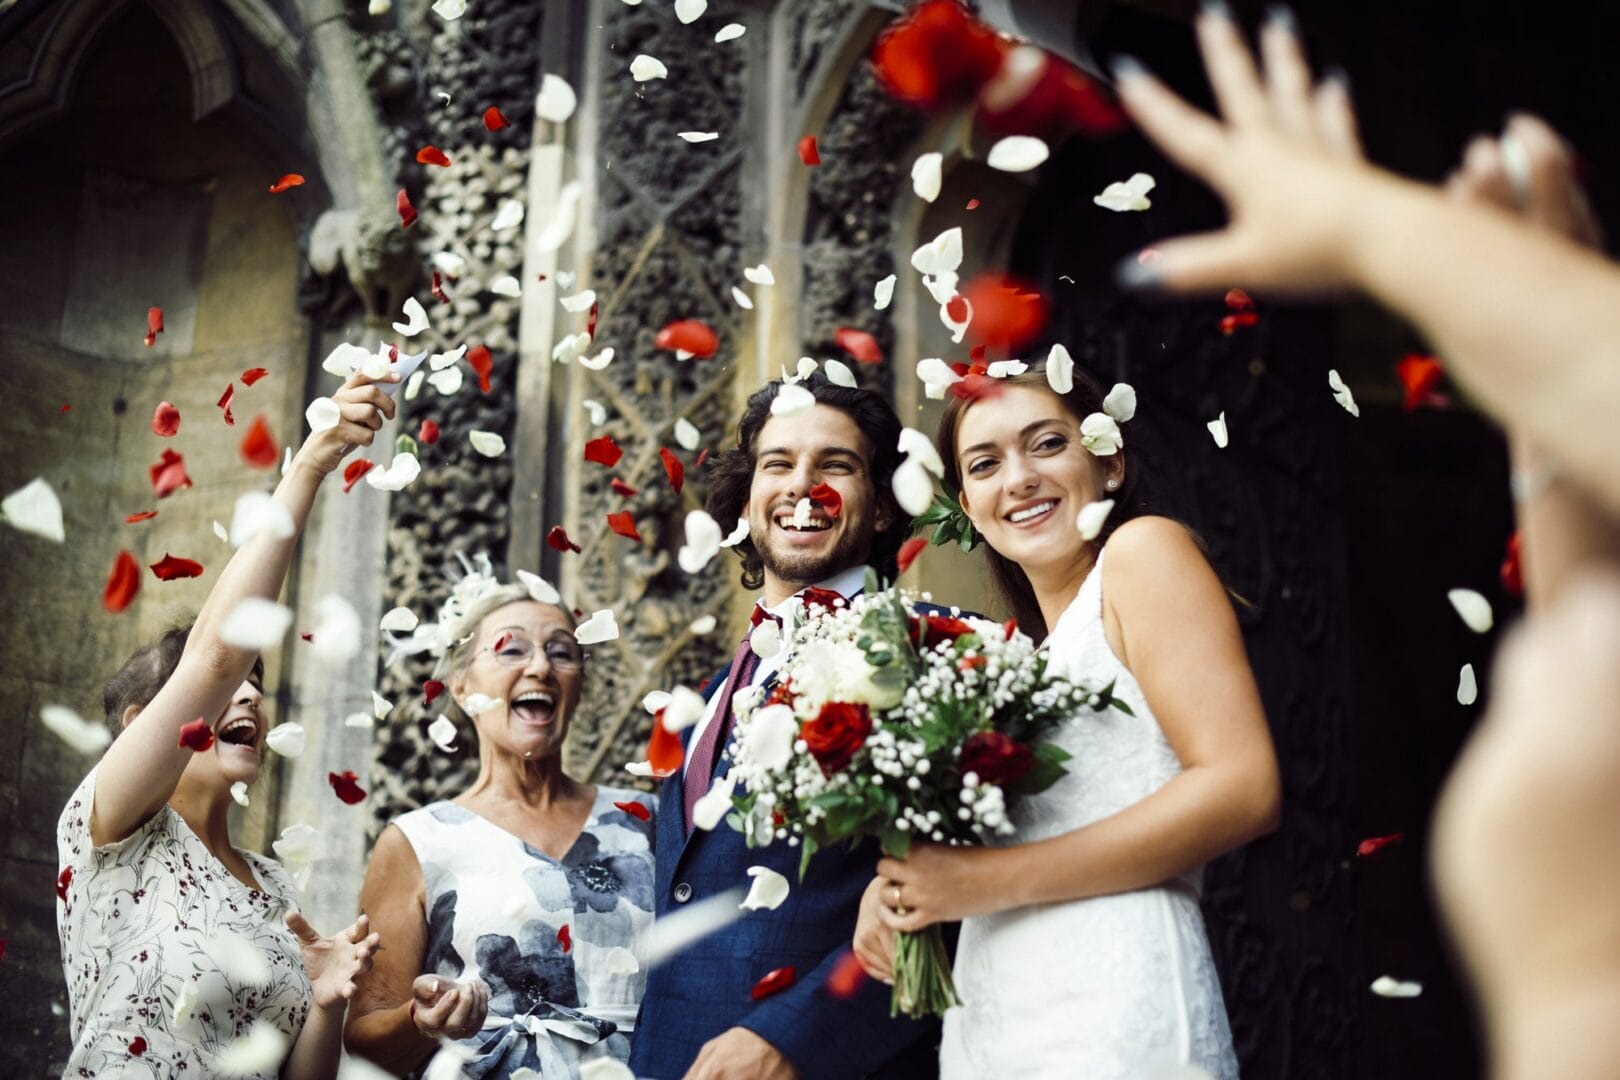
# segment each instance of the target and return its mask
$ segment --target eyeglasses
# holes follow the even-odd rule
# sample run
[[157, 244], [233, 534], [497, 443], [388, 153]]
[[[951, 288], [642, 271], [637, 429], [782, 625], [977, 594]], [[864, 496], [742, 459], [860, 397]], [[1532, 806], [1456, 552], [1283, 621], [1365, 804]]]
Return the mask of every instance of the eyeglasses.
[[[483, 651], [491, 652], [497, 663], [507, 667], [520, 667], [529, 663], [538, 645], [528, 639], [517, 635], [504, 634]], [[564, 671], [577, 670], [583, 666], [584, 652], [577, 644], [559, 640], [546, 642], [543, 648], [548, 665], [555, 670]]]

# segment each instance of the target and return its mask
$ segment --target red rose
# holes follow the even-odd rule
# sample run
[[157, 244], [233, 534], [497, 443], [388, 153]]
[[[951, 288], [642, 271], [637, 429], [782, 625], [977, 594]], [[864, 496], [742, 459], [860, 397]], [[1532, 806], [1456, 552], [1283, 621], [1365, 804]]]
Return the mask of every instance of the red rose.
[[974, 772], [981, 783], [1004, 785], [1016, 783], [1028, 773], [1035, 762], [1031, 748], [998, 731], [988, 731], [974, 734], [965, 741], [961, 749], [959, 763], [963, 773]]
[[925, 649], [938, 642], [955, 639], [963, 635], [975, 632], [973, 628], [960, 619], [946, 616], [931, 615], [926, 617], [927, 628], [926, 633], [919, 636], [921, 620], [915, 616], [910, 617], [910, 635], [914, 644], [920, 649]]
[[836, 603], [844, 599], [841, 594], [835, 591], [812, 586], [803, 590], [800, 595], [801, 600], [807, 613], [816, 607], [822, 607], [830, 611], [834, 609]]
[[869, 708], [864, 704], [829, 702], [823, 706], [817, 717], [801, 726], [800, 734], [825, 775], [830, 776], [842, 770], [864, 743], [873, 727]]

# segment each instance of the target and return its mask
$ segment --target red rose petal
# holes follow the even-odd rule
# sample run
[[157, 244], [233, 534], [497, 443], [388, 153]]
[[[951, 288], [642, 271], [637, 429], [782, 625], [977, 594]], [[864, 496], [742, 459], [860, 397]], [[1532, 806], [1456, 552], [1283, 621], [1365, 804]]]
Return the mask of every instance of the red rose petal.
[[883, 360], [882, 351], [876, 340], [870, 333], [849, 327], [843, 327], [836, 330], [834, 335], [835, 343], [859, 363], [868, 364], [881, 364]]
[[562, 949], [563, 953], [568, 954], [571, 950], [572, 945], [570, 929], [569, 925], [565, 924], [559, 928], [556, 938]]
[[280, 454], [279, 448], [270, 431], [265, 415], [261, 414], [255, 418], [240, 445], [240, 454], [244, 462], [252, 468], [267, 469], [276, 465]]
[[199, 562], [165, 553], [164, 557], [156, 563], [150, 565], [150, 569], [159, 580], [163, 581], [201, 576], [205, 568]]
[[713, 330], [700, 320], [688, 319], [668, 323], [655, 337], [655, 347], [660, 349], [681, 350], [697, 358], [706, 358], [713, 355], [718, 345], [718, 340]]
[[619, 536], [639, 542], [642, 538], [636, 528], [632, 514], [626, 511], [605, 514], [607, 523], [612, 531]]
[[234, 384], [230, 382], [215, 405], [222, 410], [224, 422], [228, 426], [234, 426], [234, 420], [231, 410], [231, 404], [234, 397]]
[[155, 409], [152, 422], [152, 431], [158, 436], [167, 438], [176, 435], [178, 431], [181, 417], [178, 408], [168, 401], [162, 401]]
[[709, 453], [709, 449], [705, 446], [700, 452], [698, 457], [695, 462], [694, 467], [701, 467], [704, 463]]
[[972, 320], [967, 333], [971, 339], [991, 349], [1014, 351], [1034, 341], [1044, 328], [1047, 318], [1047, 303], [1037, 290], [1011, 276], [993, 273], [979, 276], [962, 288], [962, 296], [971, 306]]
[[440, 427], [433, 419], [424, 418], [419, 429], [418, 439], [421, 443], [432, 445], [440, 439]]
[[492, 652], [497, 653], [501, 652], [512, 639], [513, 635], [510, 631], [498, 636], [492, 644], [490, 648]]
[[799, 157], [802, 163], [807, 166], [818, 166], [821, 162], [816, 135], [807, 135], [800, 139], [797, 149]]
[[401, 189], [396, 195], [396, 208], [401, 220], [401, 227], [407, 229], [416, 221], [417, 214], [405, 189]]
[[451, 164], [451, 159], [440, 149], [430, 144], [419, 149], [416, 154], [417, 163], [448, 168]]
[[638, 491], [616, 476], [611, 478], [610, 482], [610, 486], [614, 493], [622, 497], [628, 498], [636, 495]]
[[958, 295], [953, 297], [946, 303], [946, 314], [952, 322], [960, 324], [968, 318], [969, 310], [967, 303], [962, 296]]
[[1004, 389], [999, 380], [978, 372], [969, 371], [960, 381], [950, 385], [948, 389], [951, 394], [963, 399], [972, 401], [988, 399], [999, 395]]
[[179, 732], [178, 747], [198, 752], [206, 751], [214, 744], [215, 737], [211, 728], [206, 720], [200, 717], [182, 726]]
[[366, 459], [356, 459], [346, 465], [343, 474], [344, 482], [343, 491], [348, 494], [360, 479], [373, 468], [375, 463]]
[[483, 112], [483, 122], [486, 128], [491, 132], [499, 130], [509, 126], [509, 122], [496, 106], [490, 106]]
[[1251, 310], [1245, 310], [1232, 313], [1225, 316], [1220, 320], [1220, 329], [1222, 333], [1229, 336], [1240, 328], [1251, 327], [1258, 324], [1259, 318], [1258, 313]]
[[66, 413], [72, 409], [72, 405], [68, 403], [65, 403], [59, 407], [59, 413]]
[[668, 776], [680, 768], [684, 758], [684, 751], [678, 734], [668, 731], [663, 722], [663, 710], [659, 710], [654, 716], [647, 754], [647, 760], [655, 776]]
[[491, 387], [490, 378], [493, 366], [492, 354], [486, 345], [481, 344], [467, 351], [466, 358], [469, 365], [478, 376], [481, 393], [488, 393]]
[[139, 512], [129, 515], [125, 520], [125, 524], [132, 524], [148, 520], [157, 516], [158, 511], [154, 510]]
[[442, 286], [442, 280], [440, 272], [436, 270], [432, 272], [431, 281], [431, 291], [436, 300], [442, 303], [450, 303], [450, 298]]
[[1446, 400], [1435, 391], [1444, 373], [1443, 364], [1435, 357], [1416, 354], [1409, 354], [1396, 364], [1396, 373], [1405, 390], [1403, 409], [1410, 411], [1422, 406], [1442, 406]]
[[241, 376], [241, 380], [245, 386], [250, 387], [263, 378], [268, 374], [268, 370], [262, 367], [256, 367], [244, 371]]
[[867, 977], [853, 951], [847, 949], [841, 952], [827, 978], [826, 987], [829, 994], [836, 999], [845, 1000], [851, 998], [857, 993]]
[[1018, 623], [1016, 618], [1012, 618], [1003, 624], [1004, 636], [1004, 640], [1009, 640], [1018, 631]]
[[136, 1036], [128, 1045], [128, 1051], [131, 1056], [138, 1057], [142, 1056], [147, 1050], [147, 1042], [144, 1037]]
[[104, 589], [103, 604], [107, 612], [118, 613], [126, 609], [137, 593], [140, 585], [139, 565], [131, 553], [126, 550], [120, 552], [115, 561]]
[[1017, 77], [999, 78], [984, 87], [979, 96], [978, 122], [990, 135], [1033, 135], [1054, 143], [1075, 130], [1093, 137], [1115, 134], [1127, 125], [1126, 117], [1111, 94], [1079, 69], [1060, 58], [1046, 53], [1038, 69], [1019, 73]]
[[1387, 847], [1397, 844], [1404, 839], [1404, 833], [1396, 833], [1383, 836], [1370, 838], [1361, 841], [1357, 849], [1357, 856], [1362, 857], [1368, 857]]
[[878, 37], [871, 60], [880, 80], [894, 97], [927, 110], [963, 103], [976, 96], [1001, 67], [1010, 46], [999, 40], [993, 30], [975, 18], [957, 0], [926, 0], [898, 19]]
[[300, 638], [307, 643], [314, 643], [314, 636], [312, 632], [300, 632]]
[[599, 302], [593, 302], [589, 312], [586, 331], [594, 343], [598, 323], [599, 311]]
[[796, 966], [791, 965], [769, 971], [751, 988], [751, 998], [757, 1002], [792, 987], [796, 981]]
[[604, 435], [587, 442], [584, 447], [584, 460], [598, 464], [608, 468], [614, 467], [622, 457], [622, 450], [610, 436]]
[[659, 455], [670, 484], [677, 494], [682, 492], [684, 484], [684, 465], [676, 455], [668, 448], [660, 447]]
[[329, 772], [328, 780], [338, 798], [346, 804], [353, 805], [363, 801], [366, 797], [366, 792], [358, 785], [356, 772], [351, 771], [345, 771], [341, 773]]
[[147, 347], [151, 347], [155, 344], [156, 336], [164, 330], [163, 311], [161, 307], [150, 307], [148, 313], [148, 329], [144, 339]]
[[559, 525], [551, 528], [548, 532], [546, 542], [552, 549], [562, 553], [572, 552], [577, 553], [581, 552], [582, 548], [571, 540], [563, 527]]
[[968, 211], [976, 210], [981, 204], [980, 200], [976, 198], [971, 198], [965, 205], [964, 209]]
[[67, 892], [73, 877], [73, 870], [71, 866], [66, 866], [60, 873], [56, 882], [56, 892], [59, 899], [65, 902], [67, 898]]
[[1239, 288], [1232, 288], [1227, 291], [1224, 297], [1224, 302], [1229, 309], [1236, 311], [1253, 310], [1255, 306], [1251, 297], [1243, 290]]
[[1515, 531], [1508, 539], [1500, 571], [1500, 578], [1504, 591], [1513, 596], [1523, 596], [1523, 584], [1520, 548], [1521, 542], [1521, 532]]
[[897, 565], [900, 573], [906, 572], [918, 556], [927, 546], [928, 542], [925, 538], [919, 537], [908, 540], [901, 545], [897, 557]]
[[650, 810], [643, 804], [637, 801], [615, 802], [614, 807], [629, 815], [645, 822], [651, 820], [652, 815]]
[[824, 483], [813, 486], [805, 494], [812, 502], [820, 505], [828, 517], [835, 519], [840, 516], [842, 504], [842, 498], [840, 493], [834, 488]]
[[293, 187], [304, 185], [306, 181], [303, 175], [295, 173], [287, 173], [269, 186], [269, 194], [279, 194]]
[[435, 699], [445, 691], [446, 687], [442, 681], [435, 679], [428, 679], [423, 683], [424, 706], [430, 706]]

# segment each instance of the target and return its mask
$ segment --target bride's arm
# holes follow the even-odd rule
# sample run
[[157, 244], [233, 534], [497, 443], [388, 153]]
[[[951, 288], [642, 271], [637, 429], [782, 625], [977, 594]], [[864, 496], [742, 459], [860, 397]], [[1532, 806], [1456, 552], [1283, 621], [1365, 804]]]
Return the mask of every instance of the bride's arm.
[[1136, 679], [1184, 770], [1151, 796], [1099, 822], [1050, 839], [1005, 848], [955, 849], [919, 844], [905, 861], [886, 859], [879, 863], [878, 875], [900, 883], [906, 917], [883, 908], [883, 922], [897, 930], [915, 930], [927, 924], [1031, 904], [1087, 898], [1157, 885], [1274, 829], [1280, 813], [1280, 781], [1273, 746], [1229, 597], [1192, 538], [1178, 524], [1163, 518], [1143, 518], [1123, 525], [1110, 540], [1104, 572], [1105, 623], [1112, 644]]

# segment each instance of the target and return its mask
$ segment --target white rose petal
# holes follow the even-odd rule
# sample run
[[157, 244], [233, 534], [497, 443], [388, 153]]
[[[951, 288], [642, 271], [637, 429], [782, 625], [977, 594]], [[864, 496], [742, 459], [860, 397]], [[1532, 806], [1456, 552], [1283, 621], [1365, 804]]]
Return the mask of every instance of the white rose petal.
[[1155, 186], [1156, 182], [1151, 175], [1139, 172], [1132, 175], [1128, 180], [1110, 183], [1101, 194], [1094, 197], [1094, 204], [1116, 212], [1145, 211], [1151, 207], [1151, 202], [1146, 196]]
[[499, 697], [493, 697], [477, 692], [468, 694], [461, 704], [465, 712], [470, 716], [476, 717], [490, 711], [502, 708], [506, 705], [506, 699]]
[[893, 493], [902, 510], [910, 516], [915, 517], [926, 512], [933, 500], [935, 488], [926, 466], [915, 457], [908, 457], [894, 472], [892, 480]]
[[892, 301], [897, 281], [896, 274], [889, 274], [875, 283], [874, 290], [874, 310], [884, 310], [888, 308]]
[[799, 500], [795, 507], [791, 522], [794, 528], [803, 529], [809, 527], [812, 510], [812, 502], [807, 496]]
[[690, 130], [677, 133], [677, 137], [691, 144], [704, 143], [717, 140], [719, 136], [719, 132]]
[[1014, 359], [992, 361], [987, 368], [987, 375], [992, 378], [1010, 378], [1021, 374], [1028, 370], [1028, 364], [1023, 361]]
[[1014, 135], [1005, 137], [992, 146], [986, 158], [986, 164], [995, 170], [1012, 173], [1025, 172], [1036, 168], [1049, 158], [1049, 150], [1045, 142], [1032, 136]]
[[326, 665], [344, 664], [358, 654], [361, 645], [362, 627], [359, 615], [351, 604], [342, 596], [329, 594], [319, 598], [315, 604], [316, 624], [311, 634], [318, 659]]
[[1217, 447], [1226, 448], [1229, 442], [1229, 436], [1224, 409], [1215, 421], [1208, 421], [1206, 425]]
[[1389, 998], [1414, 998], [1420, 995], [1422, 991], [1422, 986], [1419, 982], [1398, 980], [1388, 975], [1377, 977], [1370, 987], [1371, 992], [1379, 996]]
[[1073, 379], [1074, 363], [1071, 355], [1064, 345], [1057, 343], [1052, 346], [1048, 354], [1045, 368], [1048, 384], [1055, 393], [1062, 395], [1072, 391], [1074, 383]]
[[927, 202], [933, 203], [940, 194], [942, 183], [942, 171], [943, 155], [937, 151], [921, 154], [914, 162], [911, 171], [911, 178], [914, 193]]
[[318, 831], [306, 824], [294, 824], [284, 828], [278, 839], [272, 841], [272, 849], [277, 858], [287, 863], [297, 863], [310, 861], [314, 857], [316, 843], [320, 836]]
[[677, 562], [685, 573], [694, 574], [699, 572], [719, 553], [722, 537], [721, 526], [706, 512], [700, 509], [688, 512], [685, 521], [685, 543], [678, 551]]
[[43, 478], [37, 478], [0, 500], [0, 516], [15, 528], [60, 543], [64, 542], [65, 536], [61, 504], [55, 492]]
[[606, 421], [607, 411], [603, 404], [593, 399], [584, 399], [581, 404], [585, 409], [591, 426], [599, 426]]
[[740, 287], [733, 285], [731, 288], [732, 297], [738, 306], [746, 310], [751, 310], [755, 307], [752, 299]]
[[[628, 1066], [611, 1057], [603, 1057], [579, 1063], [577, 1072], [580, 1080], [635, 1080], [635, 1076]], [[512, 1079], [516, 1080], [515, 1072]]]
[[360, 346], [349, 343], [339, 343], [328, 355], [321, 365], [323, 370], [340, 378], [346, 379], [355, 371], [360, 370], [373, 354]]
[[376, 725], [373, 719], [369, 714], [362, 712], [355, 712], [345, 717], [344, 722], [345, 727], [360, 729], [372, 729]]
[[708, 791], [693, 804], [692, 813], [692, 828], [706, 831], [710, 831], [723, 820], [728, 811], [732, 809], [732, 795], [738, 779], [736, 771], [731, 771], [725, 776], [714, 779]]
[[688, 628], [689, 632], [696, 636], [704, 636], [714, 631], [719, 623], [715, 615], [710, 614], [701, 616], [692, 622]]
[[1457, 699], [1460, 705], [1473, 705], [1477, 701], [1478, 691], [1475, 673], [1471, 664], [1464, 664], [1460, 671], [1457, 693]]
[[524, 204], [516, 198], [505, 198], [497, 207], [496, 212], [490, 223], [491, 230], [499, 232], [515, 227], [522, 222], [525, 212]]
[[944, 479], [944, 464], [935, 446], [926, 434], [917, 429], [903, 428], [896, 447], [900, 453], [914, 458], [930, 472], [937, 477]]
[[378, 16], [385, 15], [392, 10], [392, 0], [369, 0], [368, 5], [368, 14], [372, 16]]
[[1485, 597], [1475, 590], [1463, 588], [1457, 588], [1447, 591], [1448, 599], [1469, 629], [1476, 633], [1483, 634], [1489, 631], [1493, 625], [1493, 615], [1490, 603]]
[[551, 216], [536, 238], [535, 243], [537, 249], [542, 252], [551, 252], [560, 248], [572, 234], [576, 222], [577, 210], [583, 189], [580, 181], [574, 180], [564, 185], [552, 210]]
[[504, 453], [506, 446], [504, 439], [499, 434], [478, 430], [469, 431], [469, 441], [474, 450], [487, 457], [497, 457]]
[[306, 745], [306, 732], [301, 724], [294, 722], [283, 722], [270, 729], [266, 736], [266, 746], [280, 755], [289, 758], [298, 758], [303, 752]]
[[374, 468], [365, 473], [364, 477], [369, 486], [377, 490], [390, 491], [401, 490], [417, 479], [421, 471], [419, 460], [413, 453], [403, 452], [397, 454], [389, 466], [385, 468]]
[[605, 369], [613, 360], [616, 354], [614, 348], [608, 347], [592, 357], [582, 356], [578, 359], [581, 365], [589, 370], [598, 371]]
[[513, 298], [519, 298], [522, 293], [522, 286], [516, 277], [510, 274], [497, 276], [490, 284], [489, 291], [497, 295]]
[[1115, 504], [1114, 500], [1106, 499], [1088, 503], [1079, 512], [1077, 519], [1077, 527], [1083, 540], [1090, 541], [1096, 539]]
[[600, 957], [600, 969], [607, 974], [622, 976], [632, 975], [640, 970], [640, 965], [633, 952], [623, 947], [614, 947], [602, 953]]
[[791, 381], [801, 382], [813, 374], [819, 366], [816, 360], [810, 357], [800, 357], [797, 363], [795, 375]]
[[103, 724], [87, 722], [69, 707], [48, 703], [40, 709], [40, 719], [44, 726], [74, 750], [85, 755], [98, 754], [111, 743], [111, 733]]
[[386, 613], [380, 621], [379, 626], [382, 630], [399, 633], [409, 633], [417, 629], [420, 620], [408, 607], [396, 606]]
[[463, 384], [463, 373], [459, 367], [451, 367], [442, 371], [434, 373], [428, 376], [427, 381], [441, 396], [451, 396], [459, 392]]
[[609, 609], [603, 609], [595, 612], [575, 629], [574, 635], [580, 644], [589, 645], [618, 639], [620, 633], [614, 613]]
[[750, 639], [753, 650], [761, 660], [771, 659], [781, 653], [783, 646], [782, 631], [775, 619], [764, 619], [751, 632]]
[[915, 250], [911, 258], [911, 264], [920, 274], [937, 277], [949, 274], [953, 276], [960, 266], [963, 258], [963, 238], [961, 227], [953, 227], [944, 231], [928, 243]]
[[229, 542], [229, 535], [225, 527], [217, 520], [213, 520], [212, 525], [212, 530], [218, 539], [227, 543]]
[[678, 445], [688, 451], [696, 451], [701, 441], [701, 434], [698, 428], [682, 416], [675, 421], [674, 430], [674, 437]]
[[652, 777], [656, 775], [650, 763], [650, 762], [631, 762], [624, 765], [625, 771], [633, 776], [644, 777]]
[[441, 251], [432, 255], [430, 261], [433, 267], [442, 272], [447, 278], [456, 279], [463, 274], [465, 267], [465, 260], [461, 255], [448, 251]]
[[268, 599], [249, 597], [239, 602], [226, 617], [220, 627], [220, 637], [225, 643], [238, 648], [260, 651], [274, 647], [284, 636], [292, 621], [292, 611]]
[[972, 303], [961, 297], [962, 306], [967, 310], [961, 321], [957, 321], [951, 314], [951, 301], [958, 298], [954, 297], [941, 303], [939, 315], [942, 324], [952, 333], [952, 342], [960, 344], [973, 317]]
[[714, 39], [715, 43], [724, 43], [742, 37], [746, 31], [746, 27], [739, 23], [728, 23], [715, 33]]
[[743, 272], [745, 279], [754, 285], [771, 286], [775, 284], [774, 276], [767, 263], [761, 263], [754, 267], [745, 268]]
[[336, 426], [341, 421], [341, 411], [337, 403], [331, 398], [323, 397], [315, 400], [306, 408], [305, 417], [312, 433], [324, 431]]
[[462, 1067], [473, 1059], [473, 1053], [465, 1047], [457, 1043], [446, 1040], [441, 1042], [438, 1050], [428, 1062], [426, 1067], [421, 1074], [422, 1080], [461, 1080], [465, 1075]]
[[246, 986], [264, 986], [272, 980], [272, 971], [269, 963], [259, 946], [236, 933], [226, 930], [216, 930], [204, 940], [204, 947], [228, 980]]
[[378, 720], [386, 720], [394, 708], [393, 704], [374, 690], [371, 692], [373, 715]]
[[1351, 391], [1344, 382], [1336, 370], [1330, 369], [1328, 376], [1329, 387], [1339, 405], [1353, 416], [1359, 417], [1360, 411]]
[[448, 21], [459, 18], [465, 13], [467, 5], [466, 0], [436, 0], [431, 9], [442, 18]]
[[457, 733], [456, 725], [446, 715], [441, 714], [428, 726], [427, 733], [436, 746], [447, 752], [454, 750]]
[[428, 329], [430, 325], [426, 312], [420, 302], [414, 297], [408, 297], [401, 306], [406, 319], [404, 323], [396, 322], [392, 323], [393, 329], [398, 333], [408, 338], [413, 337]]
[[674, 11], [679, 22], [685, 25], [689, 25], [702, 15], [707, 8], [707, 0], [675, 0]]
[[462, 359], [467, 351], [467, 345], [463, 344], [457, 348], [445, 353], [436, 353], [431, 355], [428, 361], [428, 366], [431, 371], [437, 372], [449, 367]]
[[786, 901], [790, 893], [790, 884], [785, 876], [768, 867], [758, 865], [747, 868], [746, 874], [754, 879], [747, 896], [740, 906], [747, 910], [774, 910]]
[[664, 707], [663, 725], [668, 732], [677, 732], [695, 724], [700, 720], [706, 708], [706, 701], [701, 695], [684, 686], [677, 686], [670, 694], [670, 699]]
[[[239, 781], [232, 784], [230, 788], [230, 793], [234, 801], [239, 805], [245, 807], [249, 806], [248, 787], [245, 782]], [[187, 983], [188, 987], [194, 985]]]
[[1112, 417], [1120, 424], [1132, 420], [1137, 410], [1137, 396], [1133, 387], [1125, 383], [1116, 383], [1105, 397], [1102, 406], [1103, 412]]
[[742, 916], [738, 904], [743, 894], [740, 888], [688, 904], [670, 914], [657, 918], [641, 940], [640, 953], [644, 967], [654, 967], [701, 939], [725, 927]]
[[956, 287], [958, 280], [958, 275], [952, 272], [937, 276], [924, 275], [922, 281], [926, 289], [935, 302], [942, 305], [947, 304], [957, 295]]
[[543, 119], [553, 123], [565, 123], [573, 114], [577, 105], [577, 96], [571, 85], [565, 80], [553, 74], [545, 74], [542, 80], [542, 85], [536, 98], [536, 113]]
[[828, 379], [836, 385], [852, 388], [857, 387], [858, 383], [852, 370], [848, 365], [836, 359], [829, 359], [823, 362], [824, 371]]
[[633, 79], [638, 82], [644, 82], [649, 80], [666, 78], [668, 73], [666, 66], [659, 60], [646, 54], [639, 54], [632, 61], [629, 69]]
[[924, 383], [925, 397], [934, 400], [942, 400], [950, 386], [963, 380], [942, 358], [927, 358], [918, 362], [916, 372], [920, 380]]
[[789, 417], [808, 411], [816, 404], [816, 399], [810, 391], [795, 385], [782, 385], [771, 404], [771, 415], [777, 417]]
[[748, 749], [749, 757], [763, 768], [774, 772], [786, 767], [792, 758], [794, 744], [798, 737], [798, 722], [790, 705], [778, 704], [757, 709], [749, 719]]
[[557, 605], [561, 603], [560, 592], [545, 579], [528, 571], [519, 569], [515, 572], [515, 576], [525, 585], [532, 599], [543, 604]]
[[750, 529], [749, 524], [746, 519], [739, 517], [737, 524], [721, 543], [721, 548], [728, 548], [736, 546], [748, 537]]
[[1107, 414], [1099, 412], [1090, 414], [1081, 422], [1082, 445], [1095, 456], [1108, 456], [1117, 452], [1123, 445], [1123, 439], [1116, 420]]
[[559, 304], [567, 311], [577, 313], [588, 311], [597, 300], [597, 293], [591, 289], [587, 289], [580, 292], [559, 299]]
[[290, 513], [267, 492], [250, 491], [239, 497], [235, 504], [228, 537], [233, 546], [240, 547], [262, 531], [275, 539], [287, 539], [295, 535], [296, 529]]
[[[273, 1025], [264, 1021], [255, 1021], [248, 1034], [232, 1041], [223, 1047], [214, 1058], [214, 1069], [218, 1075], [229, 1077], [244, 1077], [276, 1072], [286, 1055], [289, 1045], [286, 1035]], [[457, 8], [456, 15], [445, 15], [444, 18], [455, 18], [465, 6], [460, 0], [437, 0], [434, 11], [453, 6]]]

